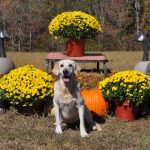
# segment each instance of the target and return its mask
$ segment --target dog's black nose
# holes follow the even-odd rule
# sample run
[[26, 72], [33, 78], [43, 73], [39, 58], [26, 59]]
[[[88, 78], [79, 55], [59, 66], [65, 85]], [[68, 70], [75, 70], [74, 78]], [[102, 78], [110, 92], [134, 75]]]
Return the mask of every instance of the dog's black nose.
[[70, 74], [69, 73], [67, 69], [65, 69], [64, 71], [63, 69], [63, 74], [66, 75]]

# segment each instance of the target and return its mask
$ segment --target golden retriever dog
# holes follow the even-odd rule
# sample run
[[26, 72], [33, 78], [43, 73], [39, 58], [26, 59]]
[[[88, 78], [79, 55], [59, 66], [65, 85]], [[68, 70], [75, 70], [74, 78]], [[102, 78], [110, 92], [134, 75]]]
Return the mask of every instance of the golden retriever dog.
[[84, 103], [83, 99], [80, 93], [80, 85], [78, 81], [75, 76], [81, 69], [78, 64], [74, 61], [70, 60], [62, 60], [58, 62], [57, 62], [52, 71], [57, 77], [58, 75], [58, 80], [55, 82], [54, 87], [54, 95], [53, 102], [55, 110], [56, 127], [55, 132], [58, 134], [62, 134], [61, 122], [68, 123], [66, 124], [71, 124], [76, 122], [79, 121], [80, 123], [80, 133], [81, 137], [87, 137], [88, 135], [86, 128], [87, 127], [91, 130], [96, 130], [96, 125], [94, 121], [93, 120], [91, 113], [88, 109]]

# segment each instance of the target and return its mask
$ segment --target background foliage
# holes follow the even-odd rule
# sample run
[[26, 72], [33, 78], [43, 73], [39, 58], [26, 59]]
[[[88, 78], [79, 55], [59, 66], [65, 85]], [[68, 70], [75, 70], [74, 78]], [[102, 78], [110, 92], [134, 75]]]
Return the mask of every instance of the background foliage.
[[34, 49], [43, 49], [48, 51], [63, 50], [64, 48], [64, 41], [56, 41], [49, 35], [48, 30], [48, 25], [52, 18], [63, 11], [67, 11], [80, 10], [93, 15], [101, 22], [104, 31], [103, 35], [99, 35], [96, 39], [88, 41], [87, 48], [89, 50], [95, 51], [98, 50], [138, 50], [142, 49], [141, 44], [135, 41], [135, 36], [141, 32], [143, 32], [149, 35], [150, 27], [150, 0], [41, 0], [43, 1], [37, 0], [0, 0], [0, 29], [6, 29], [12, 33], [12, 38], [8, 44], [8, 49], [16, 51], [24, 51], [22, 50], [30, 51]]

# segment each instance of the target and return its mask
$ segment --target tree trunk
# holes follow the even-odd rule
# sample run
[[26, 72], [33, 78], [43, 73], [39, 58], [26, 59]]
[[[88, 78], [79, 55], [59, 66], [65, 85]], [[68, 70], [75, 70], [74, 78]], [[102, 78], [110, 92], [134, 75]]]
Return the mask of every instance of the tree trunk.
[[5, 59], [6, 55], [4, 48], [4, 38], [0, 38], [0, 57], [4, 57]]
[[14, 43], [13, 34], [12, 37], [11, 42], [12, 46], [12, 50], [14, 50]]
[[136, 32], [138, 36], [139, 34], [140, 25], [139, 27], [140, 20], [139, 17], [140, 5], [139, 0], [135, 0], [135, 7], [136, 13], [135, 11], [136, 15], [136, 25], [137, 31]]
[[29, 35], [30, 33], [29, 38], [30, 38], [29, 45], [29, 50], [31, 50], [32, 46], [32, 16], [31, 12], [32, 14], [31, 7], [31, 0], [29, 2], [29, 25], [30, 31]]
[[32, 31], [30, 29], [30, 39], [29, 50], [33, 49], [32, 48]]
[[18, 48], [20, 53], [21, 49], [21, 43], [20, 38], [21, 32], [19, 28], [19, 47]]

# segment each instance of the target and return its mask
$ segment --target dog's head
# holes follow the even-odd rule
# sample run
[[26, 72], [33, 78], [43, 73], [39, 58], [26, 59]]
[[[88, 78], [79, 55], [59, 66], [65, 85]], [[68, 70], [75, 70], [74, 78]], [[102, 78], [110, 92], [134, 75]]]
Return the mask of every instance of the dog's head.
[[74, 61], [70, 60], [62, 60], [58, 62], [57, 62], [52, 71], [57, 77], [59, 75], [65, 83], [71, 82], [69, 81], [73, 78], [74, 74], [77, 74], [81, 69], [78, 64]]

